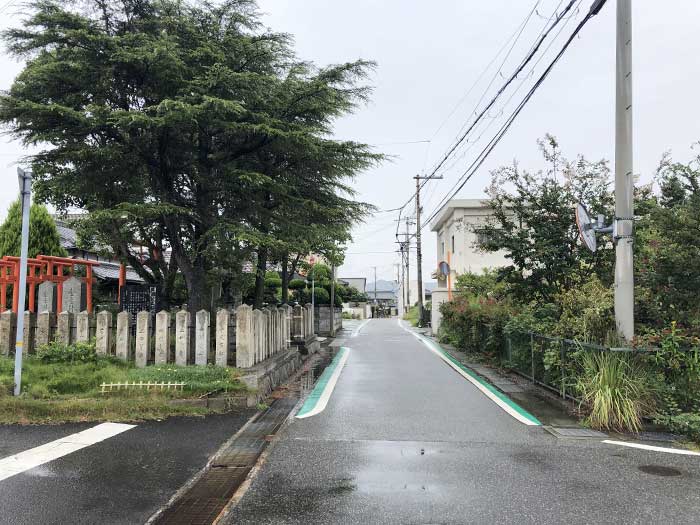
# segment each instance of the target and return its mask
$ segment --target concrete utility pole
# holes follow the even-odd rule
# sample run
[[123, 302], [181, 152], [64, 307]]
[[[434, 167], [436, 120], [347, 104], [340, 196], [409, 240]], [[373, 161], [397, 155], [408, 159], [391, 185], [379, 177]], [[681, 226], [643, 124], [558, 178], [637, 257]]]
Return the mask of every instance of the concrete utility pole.
[[416, 180], [416, 192], [415, 196], [416, 202], [416, 236], [417, 258], [417, 279], [418, 305], [419, 317], [418, 326], [422, 326], [424, 317], [423, 291], [422, 274], [422, 256], [421, 233], [421, 226], [420, 217], [421, 213], [420, 200], [420, 180], [442, 179], [442, 176], [423, 176], [417, 175], [413, 178]]
[[634, 336], [634, 293], [633, 248], [634, 216], [633, 201], [634, 183], [633, 166], [632, 63], [632, 37], [631, 0], [617, 0], [616, 71], [616, 133], [615, 156], [615, 213], [613, 234], [616, 244], [615, 287], [614, 291], [615, 315], [618, 334], [629, 342]]
[[18, 175], [21, 198], [22, 210], [21, 248], [20, 255], [18, 303], [16, 330], [15, 360], [14, 381], [14, 395], [18, 397], [21, 393], [21, 383], [23, 352], [24, 318], [26, 291], [27, 266], [29, 231], [29, 223], [31, 200], [31, 173], [18, 168]]
[[377, 282], [376, 271], [377, 267], [375, 266], [373, 267], [374, 271], [374, 298], [375, 306], [377, 303]]
[[410, 295], [410, 233], [409, 228], [412, 223], [408, 217], [405, 221], [406, 227], [405, 241], [406, 245], [406, 309], [406, 313], [411, 308]]

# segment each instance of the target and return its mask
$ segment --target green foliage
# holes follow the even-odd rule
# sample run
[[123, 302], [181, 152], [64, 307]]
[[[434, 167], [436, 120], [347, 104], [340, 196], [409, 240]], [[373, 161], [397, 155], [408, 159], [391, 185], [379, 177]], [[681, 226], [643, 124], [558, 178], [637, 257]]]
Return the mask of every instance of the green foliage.
[[244, 385], [238, 381], [240, 374], [237, 370], [229, 368], [212, 366], [188, 366], [162, 365], [143, 368], [130, 368], [127, 375], [127, 381], [182, 382], [186, 383], [186, 392], [201, 394], [220, 392], [233, 392], [245, 390]]
[[282, 285], [282, 280], [277, 272], [268, 271], [265, 277], [265, 286], [270, 289], [274, 290], [279, 289]]
[[57, 341], [53, 341], [48, 344], [41, 346], [37, 349], [36, 357], [43, 363], [93, 363], [98, 361], [94, 342], [76, 342], [72, 344], [67, 344]]
[[409, 322], [413, 327], [418, 326], [418, 322], [419, 312], [417, 306], [411, 306], [408, 311], [404, 314], [403, 319]]
[[457, 276], [455, 283], [455, 290], [460, 293], [469, 295], [496, 298], [505, 297], [507, 290], [506, 284], [498, 280], [498, 271], [485, 269], [479, 274], [468, 272]]
[[587, 420], [593, 428], [609, 430], [639, 432], [642, 426], [642, 417], [651, 413], [653, 406], [652, 389], [646, 372], [635, 357], [626, 354], [613, 352], [580, 352], [580, 362], [583, 372], [578, 376], [577, 387], [583, 405], [588, 412]]
[[483, 353], [493, 357], [500, 356], [505, 345], [504, 330], [506, 324], [513, 313], [512, 308], [507, 304], [490, 299], [478, 297], [457, 296], [453, 300], [440, 304], [440, 310], [442, 314], [442, 323], [441, 327], [451, 343], [460, 348], [473, 352]]
[[[39, 399], [53, 399], [68, 396], [99, 396], [99, 387], [103, 383], [142, 381], [163, 382], [186, 382], [185, 390], [181, 392], [165, 392], [166, 395], [185, 397], [216, 392], [232, 392], [245, 390], [245, 386], [238, 380], [240, 373], [237, 369], [209, 366], [202, 367], [166, 365], [137, 368], [115, 359], [95, 357], [94, 349], [83, 345], [80, 350], [62, 348], [54, 344], [47, 346], [44, 353], [24, 359], [22, 389], [27, 397]], [[14, 360], [7, 358], [0, 358], [0, 396], [10, 393], [13, 385]], [[138, 391], [132, 394], [140, 395]]]
[[604, 285], [596, 275], [592, 275], [588, 280], [577, 286], [561, 292], [554, 299], [561, 310], [561, 314], [554, 328], [554, 334], [584, 342], [593, 342], [602, 344], [615, 338], [614, 311], [614, 296], [611, 287]]
[[330, 304], [330, 295], [328, 291], [324, 288], [316, 287], [314, 292], [315, 298], [315, 304]]
[[[45, 206], [33, 203], [30, 208], [28, 256], [33, 258], [40, 254], [58, 256], [67, 256], [66, 251], [60, 246], [60, 240], [54, 220], [49, 214]], [[21, 201], [17, 200], [11, 204], [4, 222], [0, 227], [0, 257], [5, 255], [20, 256], [22, 219]]]
[[289, 289], [294, 290], [303, 290], [306, 288], [307, 284], [305, 280], [301, 279], [294, 279], [289, 282]]
[[664, 425], [669, 431], [687, 436], [694, 441], [700, 443], [700, 413], [696, 412], [691, 413], [681, 413], [674, 415], [662, 417], [655, 419], [655, 423]]
[[[332, 139], [333, 124], [367, 100], [370, 90], [363, 83], [375, 64], [364, 60], [321, 68], [295, 57], [289, 35], [264, 30], [253, 0], [226, 0], [218, 4], [146, 0], [138, 2], [82, 2], [30, 0], [22, 26], [3, 32], [10, 53], [26, 64], [10, 88], [0, 96], [0, 121], [14, 138], [29, 144], [50, 145], [31, 158], [37, 198], [61, 210], [74, 207], [90, 212], [81, 227], [84, 240], [110, 247], [117, 257], [129, 263], [146, 281], [160, 283], [165, 297], [171, 299], [176, 275], [182, 273], [187, 287], [189, 308], [195, 311], [208, 303], [210, 277], [229, 286], [238, 286], [243, 264], [256, 253], [264, 269], [266, 257], [286, 259], [286, 254], [321, 249], [337, 261], [353, 226], [373, 207], [357, 201], [350, 182], [356, 174], [384, 158], [362, 143]], [[144, 246], [145, 258], [131, 252], [134, 245]], [[264, 286], [256, 287], [256, 302], [261, 301]], [[171, 249], [170, 259], [159, 256]]]
[[658, 339], [658, 350], [649, 358], [655, 372], [661, 401], [658, 412], [663, 416], [672, 416], [687, 412], [700, 412], [700, 341], [695, 337], [689, 337], [679, 330], [676, 323], [672, 323], [670, 329], [663, 332]]
[[612, 214], [612, 195], [609, 189], [609, 169], [605, 161], [589, 162], [581, 155], [574, 161], [568, 161], [562, 155], [555, 137], [548, 135], [538, 143], [549, 168], [532, 173], [523, 170], [516, 164], [494, 171], [489, 192], [493, 215], [489, 223], [477, 230], [486, 239], [480, 247], [487, 251], [504, 251], [511, 264], [499, 270], [499, 278], [509, 284], [509, 295], [523, 302], [537, 301], [543, 303], [550, 302], [556, 294], [569, 289], [581, 282], [594, 270], [605, 284], [612, 283], [612, 246], [604, 243], [596, 253], [591, 253], [580, 241], [574, 215], [574, 205], [578, 202], [586, 202], [592, 213], [605, 213], [609, 218]]

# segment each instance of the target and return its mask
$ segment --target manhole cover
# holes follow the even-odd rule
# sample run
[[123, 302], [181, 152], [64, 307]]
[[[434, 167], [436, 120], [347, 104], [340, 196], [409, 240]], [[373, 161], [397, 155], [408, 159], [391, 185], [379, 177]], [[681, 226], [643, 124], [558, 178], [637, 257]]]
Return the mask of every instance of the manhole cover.
[[671, 467], [667, 467], [658, 465], [643, 465], [638, 467], [639, 470], [645, 473], [657, 476], [668, 477], [679, 476], [683, 473], [679, 470]]
[[548, 430], [557, 437], [582, 439], [587, 438], [607, 438], [608, 436], [601, 432], [589, 429], [581, 428], [569, 428], [549, 427]]

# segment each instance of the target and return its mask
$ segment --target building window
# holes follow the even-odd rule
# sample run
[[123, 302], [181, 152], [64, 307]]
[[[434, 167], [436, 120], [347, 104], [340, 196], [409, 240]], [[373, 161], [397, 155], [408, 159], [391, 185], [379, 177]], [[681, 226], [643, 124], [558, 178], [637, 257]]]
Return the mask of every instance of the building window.
[[455, 238], [453, 234], [451, 237], [451, 251], [454, 255], [455, 251]]
[[487, 232], [489, 231], [483, 230], [476, 230], [474, 231], [476, 238], [476, 245], [481, 247], [493, 240], [493, 236]]

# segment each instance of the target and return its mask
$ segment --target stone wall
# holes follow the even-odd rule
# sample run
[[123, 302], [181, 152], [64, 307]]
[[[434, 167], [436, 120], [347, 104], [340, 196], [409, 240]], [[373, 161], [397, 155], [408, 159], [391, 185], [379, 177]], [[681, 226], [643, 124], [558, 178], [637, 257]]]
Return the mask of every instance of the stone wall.
[[[327, 336], [331, 335], [331, 307], [328, 305], [323, 305], [321, 306], [316, 306], [315, 310], [315, 333], [323, 336]], [[333, 319], [335, 327], [335, 333], [342, 329], [342, 308], [338, 307], [335, 307], [334, 312], [334, 317]]]

